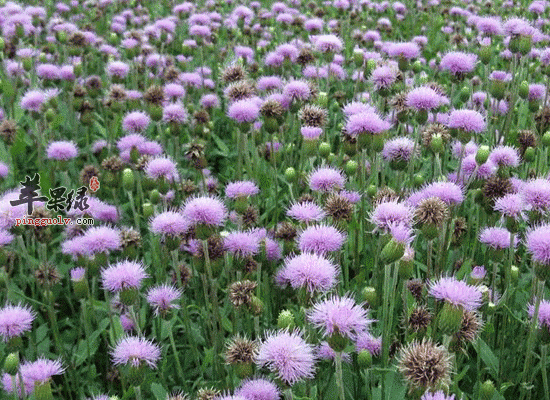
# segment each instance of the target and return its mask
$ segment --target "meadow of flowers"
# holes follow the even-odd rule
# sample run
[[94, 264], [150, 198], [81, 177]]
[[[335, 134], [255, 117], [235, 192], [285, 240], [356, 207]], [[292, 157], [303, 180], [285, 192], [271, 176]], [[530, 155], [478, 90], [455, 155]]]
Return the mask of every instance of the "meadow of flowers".
[[131, 0], [2, 1], [0, 8], [0, 378], [0, 399], [71, 400], [379, 400], [550, 399], [550, 100], [550, 3], [545, 0], [405, 0], [252, 1], [204, 0], [193, 2]]

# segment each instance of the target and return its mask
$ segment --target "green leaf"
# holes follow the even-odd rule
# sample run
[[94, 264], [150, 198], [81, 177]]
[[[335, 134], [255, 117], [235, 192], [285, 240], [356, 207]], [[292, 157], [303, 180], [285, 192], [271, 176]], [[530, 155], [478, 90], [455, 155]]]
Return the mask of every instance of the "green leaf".
[[498, 379], [499, 365], [499, 361], [487, 344], [480, 338], [476, 341], [474, 346], [477, 352], [483, 361], [489, 369], [489, 371], [494, 379]]
[[229, 149], [228, 147], [222, 139], [214, 133], [211, 133], [211, 136], [214, 140], [222, 155], [226, 157], [229, 155]]
[[228, 316], [222, 316], [222, 325], [225, 330], [230, 333], [233, 332], [233, 327], [232, 322], [226, 317]]
[[151, 386], [151, 391], [155, 397], [156, 400], [166, 400], [168, 396], [168, 395], [165, 389], [158, 383], [152, 383]]
[[12, 98], [10, 97], [14, 96], [14, 88], [12, 84], [9, 79], [3, 79], [1, 84], [2, 92], [3, 97], [8, 98]]

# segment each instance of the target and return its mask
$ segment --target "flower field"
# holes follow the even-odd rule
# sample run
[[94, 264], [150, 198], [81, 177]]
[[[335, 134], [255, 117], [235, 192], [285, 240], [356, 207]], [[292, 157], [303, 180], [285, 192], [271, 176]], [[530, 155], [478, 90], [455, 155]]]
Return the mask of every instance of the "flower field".
[[406, 0], [251, 1], [201, 0], [194, 2], [122, 0], [0, 1], [0, 399], [60, 400], [550, 400], [550, 3], [545, 0]]

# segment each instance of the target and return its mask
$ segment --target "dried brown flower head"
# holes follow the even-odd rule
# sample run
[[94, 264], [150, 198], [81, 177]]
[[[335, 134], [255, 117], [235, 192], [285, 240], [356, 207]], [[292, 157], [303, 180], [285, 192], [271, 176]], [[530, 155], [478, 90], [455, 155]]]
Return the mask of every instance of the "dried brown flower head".
[[451, 366], [451, 356], [444, 346], [434, 344], [431, 340], [413, 341], [406, 347], [401, 350], [398, 368], [406, 380], [412, 388], [429, 389], [439, 389], [443, 387], [448, 387], [450, 382]]

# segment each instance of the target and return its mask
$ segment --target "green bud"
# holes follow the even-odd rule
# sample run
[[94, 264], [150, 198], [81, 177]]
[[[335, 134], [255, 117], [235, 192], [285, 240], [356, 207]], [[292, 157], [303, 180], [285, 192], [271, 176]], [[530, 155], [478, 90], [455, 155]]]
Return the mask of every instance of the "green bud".
[[18, 351], [13, 353], [10, 353], [6, 358], [4, 362], [4, 371], [10, 375], [13, 376], [17, 374], [19, 367], [19, 361], [20, 363]]
[[74, 65], [74, 67], [73, 71], [75, 76], [78, 77], [82, 75], [83, 69], [82, 64], [80, 63], [78, 63]]
[[490, 148], [486, 145], [483, 145], [479, 147], [475, 157], [475, 160], [478, 165], [480, 165], [484, 164], [487, 160], [489, 156], [490, 152]]
[[451, 335], [455, 333], [460, 329], [462, 322], [463, 314], [463, 310], [461, 307], [457, 307], [445, 301], [445, 303], [439, 314], [438, 324], [438, 328], [445, 334]]
[[280, 312], [280, 313], [277, 320], [277, 325], [279, 329], [292, 329], [295, 325], [294, 317], [291, 311], [287, 310], [284, 310]]
[[151, 203], [147, 202], [145, 202], [144, 204], [143, 202], [142, 208], [143, 216], [147, 219], [148, 219], [153, 215], [154, 209], [153, 205]]
[[372, 198], [373, 197], [377, 194], [377, 187], [373, 184], [372, 184], [368, 186], [367, 191], [367, 195]]
[[529, 35], [526, 36], [522, 35], [519, 40], [519, 51], [523, 56], [527, 55], [531, 51], [532, 43], [532, 37]]
[[55, 111], [53, 109], [49, 108], [48, 108], [45, 114], [46, 121], [48, 122], [52, 122], [54, 120], [55, 116]]
[[130, 289], [125, 289], [120, 292], [120, 300], [124, 305], [129, 306], [134, 304], [139, 294], [138, 290], [134, 288], [128, 288]]
[[35, 381], [34, 389], [33, 393], [36, 400], [52, 400], [54, 399], [53, 394], [51, 388], [50, 380], [45, 380], [47, 381]]
[[527, 147], [525, 150], [524, 155], [523, 157], [526, 162], [532, 162], [534, 161], [536, 156], [536, 152], [534, 148], [532, 147]]
[[540, 104], [538, 100], [530, 100], [528, 104], [529, 111], [530, 111], [533, 113], [537, 112], [539, 110], [540, 106]]
[[26, 72], [28, 72], [32, 69], [33, 61], [31, 58], [25, 57], [27, 58], [23, 58], [22, 63], [24, 68]]
[[134, 184], [135, 183], [134, 176], [134, 172], [129, 168], [127, 168], [123, 170], [122, 175], [122, 180], [123, 186], [125, 190], [129, 191], [133, 190]]
[[487, 380], [481, 384], [480, 392], [482, 400], [491, 400], [496, 391], [494, 384], [491, 380]]
[[534, 268], [535, 275], [541, 280], [544, 281], [550, 280], [550, 266], [546, 265], [536, 262]]
[[296, 180], [297, 174], [295, 168], [291, 167], [288, 167], [285, 171], [285, 177], [289, 182], [293, 182]]
[[335, 330], [331, 336], [329, 337], [327, 341], [330, 347], [336, 352], [341, 352], [346, 348], [348, 341], [339, 331], [336, 327]]
[[156, 122], [160, 121], [162, 119], [163, 111], [162, 107], [158, 105], [150, 105], [148, 108], [148, 110], [152, 120]]
[[351, 175], [355, 175], [358, 169], [358, 163], [354, 160], [350, 160], [346, 163], [345, 168], [345, 173], [351, 176]]
[[544, 133], [542, 137], [541, 143], [545, 146], [550, 146], [550, 131], [545, 133]]
[[412, 69], [415, 74], [418, 74], [422, 69], [422, 63], [418, 60], [416, 60], [412, 65]]
[[521, 98], [523, 99], [527, 99], [529, 94], [529, 85], [527, 81], [524, 81], [520, 84], [518, 93]]
[[159, 190], [155, 189], [152, 189], [149, 195], [149, 200], [150, 200], [152, 204], [158, 204], [160, 201], [160, 194]]
[[5, 47], [5, 43], [4, 39], [0, 37], [0, 51], [3, 51]]
[[369, 77], [372, 72], [376, 67], [376, 61], [373, 59], [369, 59], [368, 61], [367, 59], [366, 65], [364, 71], [364, 75], [365, 79]]
[[78, 299], [82, 299], [87, 298], [88, 294], [88, 287], [85, 279], [82, 279], [78, 281], [72, 281], [73, 290], [75, 294], [75, 295]]
[[512, 264], [510, 271], [511, 279], [512, 283], [517, 283], [517, 282], [519, 278], [519, 270], [517, 266], [513, 265]]
[[354, 49], [353, 56], [353, 57], [355, 64], [359, 66], [363, 64], [364, 60], [363, 53], [362, 51], [358, 49]]
[[253, 314], [257, 316], [261, 315], [264, 309], [264, 304], [262, 300], [255, 296], [253, 296], [251, 302], [251, 310]]
[[328, 104], [328, 94], [325, 92], [319, 92], [319, 93], [317, 97], [317, 104], [321, 107], [322, 107], [326, 108]]
[[248, 362], [240, 362], [236, 364], [235, 363], [236, 372], [237, 376], [241, 379], [244, 379], [251, 376], [253, 373], [252, 363]]
[[495, 313], [497, 307], [495, 303], [491, 302], [489, 302], [486, 307], [486, 311], [487, 315], [491, 315]]
[[428, 114], [427, 110], [419, 110], [416, 115], [416, 119], [418, 123], [422, 125], [422, 124], [426, 123], [426, 122], [428, 118]]
[[358, 363], [361, 368], [369, 368], [372, 364], [372, 357], [371, 353], [367, 350], [362, 350], [358, 353], [358, 357], [357, 359]]
[[370, 308], [375, 308], [378, 302], [378, 297], [376, 291], [377, 290], [373, 287], [368, 286], [368, 287], [363, 288], [361, 292], [361, 295], [365, 302], [369, 304]]
[[397, 242], [392, 238], [386, 244], [383, 248], [380, 254], [380, 259], [382, 263], [386, 264], [390, 264], [399, 260], [404, 254], [405, 248], [405, 244], [401, 242]]
[[327, 157], [330, 153], [331, 151], [331, 147], [329, 143], [325, 142], [321, 142], [319, 146], [319, 155], [323, 157]]
[[465, 86], [460, 90], [459, 97], [462, 102], [466, 102], [469, 99], [470, 95], [470, 88], [467, 86]]
[[495, 80], [494, 79], [491, 83], [490, 88], [490, 93], [494, 98], [498, 100], [502, 100], [505, 96], [506, 84], [506, 82]]
[[415, 187], [418, 187], [423, 185], [425, 181], [425, 179], [423, 175], [419, 173], [415, 174], [413, 178], [414, 178], [414, 183]]
[[195, 235], [198, 239], [203, 240], [207, 240], [215, 231], [215, 227], [208, 225], [204, 224], [200, 224], [195, 226]]
[[433, 135], [430, 141], [430, 149], [435, 153], [442, 154], [444, 151], [444, 143], [443, 138], [440, 133], [439, 134]]
[[267, 117], [269, 118], [264, 118], [264, 123], [263, 125], [268, 133], [276, 133], [279, 128], [279, 124], [276, 118], [272, 117]]
[[483, 46], [480, 48], [479, 55], [480, 59], [483, 64], [489, 64], [490, 61], [492, 56], [492, 48], [489, 46]]

